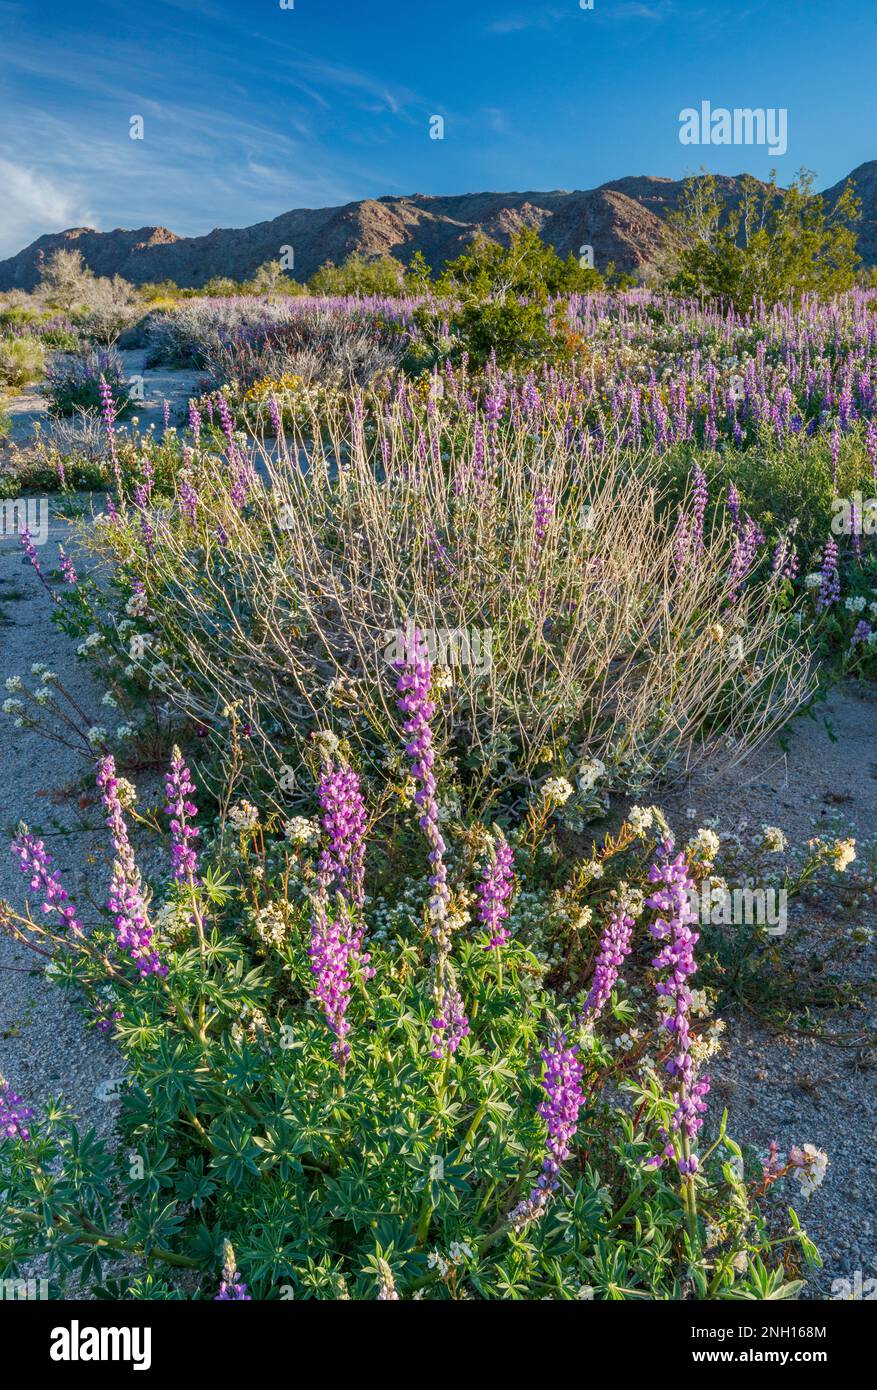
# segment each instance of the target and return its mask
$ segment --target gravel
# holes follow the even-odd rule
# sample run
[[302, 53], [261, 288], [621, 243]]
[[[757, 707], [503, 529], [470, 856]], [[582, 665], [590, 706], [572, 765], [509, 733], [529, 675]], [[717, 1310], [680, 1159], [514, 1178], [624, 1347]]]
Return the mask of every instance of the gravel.
[[[870, 1001], [863, 1008], [824, 1013], [824, 1038], [803, 1037], [798, 1032], [775, 1034], [748, 1013], [725, 1012], [726, 1040], [721, 1056], [711, 1064], [714, 1098], [729, 1109], [729, 1134], [766, 1152], [769, 1141], [776, 1138], [783, 1153], [792, 1144], [812, 1143], [829, 1154], [829, 1166], [822, 1186], [807, 1200], [799, 1195], [796, 1184], [781, 1184], [805, 1227], [822, 1254], [824, 1269], [810, 1276], [805, 1298], [843, 1297], [845, 1289], [834, 1281], [850, 1281], [860, 1270], [864, 1281], [877, 1277], [877, 1171], [872, 1163], [877, 1123], [876, 1051], [877, 1001], [872, 991], [877, 971], [877, 914], [871, 909], [857, 912], [851, 925], [869, 927], [875, 936], [840, 973]], [[680, 836], [688, 825], [697, 829], [707, 817], [718, 817], [721, 829], [736, 829], [744, 817], [750, 827], [775, 824], [785, 830], [791, 844], [803, 844], [815, 835], [832, 833], [836, 816], [843, 816], [844, 831], [862, 840], [877, 836], [877, 692], [862, 682], [834, 692], [813, 718], [798, 718], [786, 731], [787, 752], [776, 739], [733, 770], [706, 763], [682, 786], [658, 799]], [[800, 960], [819, 954], [827, 933], [847, 918], [830, 902], [790, 903], [789, 926], [782, 945]], [[857, 1034], [850, 1042], [840, 1035]]]
[[[44, 958], [0, 935], [0, 1071], [33, 1109], [41, 1108], [48, 1097], [62, 1094], [88, 1127], [94, 1127], [102, 1137], [110, 1138], [118, 1102], [100, 1101], [95, 1095], [100, 1084], [120, 1074], [121, 1061], [110, 1041], [85, 1025], [80, 1011], [43, 975]], [[2, 791], [2, 822], [6, 840], [20, 819], [42, 834], [69, 893], [81, 901], [91, 893], [100, 900], [105, 890], [103, 862], [93, 867], [86, 862], [105, 836], [82, 830], [84, 816], [78, 804], [80, 790], [91, 769], [82, 757], [33, 730], [14, 730], [11, 718], [1, 714], [0, 783]], [[98, 713], [101, 693], [82, 663], [76, 662], [71, 641], [50, 621], [50, 602], [30, 564], [23, 564], [20, 546], [8, 538], [0, 542], [0, 648], [0, 677], [18, 674], [29, 678], [32, 663], [41, 661], [57, 672], [85, 711]], [[0, 845], [0, 895], [21, 911], [26, 901], [27, 883], [12, 855]], [[44, 571], [57, 565], [57, 544], [65, 539], [66, 528], [53, 505], [48, 540], [38, 553]], [[93, 826], [100, 822], [95, 806], [84, 814]]]

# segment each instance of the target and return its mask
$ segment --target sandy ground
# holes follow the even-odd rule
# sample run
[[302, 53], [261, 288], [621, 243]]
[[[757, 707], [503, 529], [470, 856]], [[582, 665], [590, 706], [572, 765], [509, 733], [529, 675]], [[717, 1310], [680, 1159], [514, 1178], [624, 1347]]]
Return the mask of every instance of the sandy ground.
[[[765, 1152], [769, 1141], [776, 1138], [783, 1152], [792, 1144], [812, 1143], [829, 1153], [830, 1165], [823, 1185], [807, 1203], [792, 1186], [792, 1201], [805, 1228], [821, 1250], [825, 1266], [810, 1282], [807, 1297], [832, 1297], [832, 1285], [861, 1271], [865, 1280], [877, 1276], [877, 1177], [872, 1159], [877, 1128], [877, 1001], [868, 992], [877, 978], [877, 913], [873, 910], [860, 912], [854, 921], [876, 933], [844, 973], [866, 1000], [864, 1007], [825, 1018], [826, 1039], [814, 1040], [794, 1031], [777, 1036], [745, 1011], [726, 1013], [727, 1031], [723, 1055], [712, 1064], [715, 1115], [723, 1104], [730, 1110], [729, 1133]], [[840, 815], [844, 832], [862, 841], [877, 836], [877, 691], [862, 682], [834, 692], [813, 718], [797, 718], [787, 730], [787, 752], [776, 739], [734, 770], [705, 764], [681, 786], [658, 798], [680, 836], [710, 817], [718, 818], [720, 830], [734, 830], [745, 820], [752, 829], [765, 824], [780, 826], [794, 844], [832, 833]], [[830, 900], [792, 904], [784, 947], [805, 961], [842, 918]], [[847, 1031], [857, 1036], [845, 1042], [840, 1036]]]
[[[96, 1098], [100, 1084], [120, 1074], [120, 1060], [111, 1044], [83, 1023], [81, 1012], [43, 974], [44, 959], [0, 935], [0, 1071], [33, 1109], [41, 1107], [49, 1096], [63, 1094], [85, 1122], [109, 1138], [117, 1104]], [[102, 898], [106, 885], [83, 873], [96, 836], [83, 829], [84, 822], [98, 824], [98, 807], [81, 813], [78, 803], [80, 789], [92, 773], [85, 759], [34, 731], [13, 729], [12, 719], [1, 713], [0, 781], [4, 838], [7, 842], [20, 820], [42, 836], [69, 893], [80, 900], [90, 891]], [[75, 658], [70, 640], [50, 621], [50, 602], [30, 564], [23, 564], [19, 545], [7, 539], [0, 544], [0, 678], [16, 675], [30, 678], [30, 666], [39, 660], [60, 674], [71, 693], [97, 724], [101, 693]], [[20, 910], [25, 904], [28, 883], [5, 844], [0, 847], [0, 895]], [[67, 526], [53, 518], [48, 541], [39, 550], [40, 563], [47, 574], [57, 564], [57, 543], [65, 541]]]
[[[129, 384], [139, 382], [143, 392], [143, 399], [137, 401], [132, 412], [139, 420], [138, 429], [144, 433], [153, 422], [158, 433], [162, 429], [165, 400], [169, 403], [171, 424], [180, 424], [185, 420], [189, 397], [199, 394], [202, 373], [191, 370], [175, 370], [162, 366], [146, 369], [145, 362], [147, 354], [144, 349], [119, 350]], [[32, 440], [36, 423], [43, 432], [50, 431], [52, 421], [47, 412], [47, 401], [35, 383], [2, 403], [12, 422], [11, 431], [0, 446], [8, 451], [13, 446], [23, 447]], [[130, 424], [124, 419], [119, 426], [120, 430], [130, 428]]]

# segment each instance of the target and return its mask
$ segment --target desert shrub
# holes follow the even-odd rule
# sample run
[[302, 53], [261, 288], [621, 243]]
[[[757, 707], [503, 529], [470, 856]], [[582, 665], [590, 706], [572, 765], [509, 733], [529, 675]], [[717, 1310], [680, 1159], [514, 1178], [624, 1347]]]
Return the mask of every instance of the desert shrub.
[[[601, 275], [592, 268], [580, 267], [572, 253], [564, 260], [531, 229], [523, 229], [513, 234], [508, 248], [479, 235], [469, 249], [446, 266], [435, 287], [436, 302], [422, 304], [414, 318], [427, 343], [434, 345], [436, 357], [449, 354], [458, 362], [464, 354], [475, 367], [482, 367], [492, 358], [501, 366], [534, 364], [548, 357], [554, 346], [549, 326], [548, 301], [553, 297], [586, 292], [602, 284]], [[450, 339], [442, 350], [442, 339]]]
[[45, 371], [45, 351], [39, 342], [29, 337], [0, 337], [0, 388], [15, 391], [28, 384], [41, 379]]
[[0, 405], [0, 439], [4, 438], [11, 430], [11, 418], [7, 412]]
[[386, 256], [369, 258], [358, 253], [353, 253], [338, 267], [331, 260], [324, 263], [311, 277], [307, 284], [307, 291], [314, 296], [393, 296], [408, 293], [405, 266], [396, 257]]
[[[390, 655], [412, 623], [431, 634], [450, 687], [443, 736], [459, 761], [461, 783], [454, 795], [478, 799], [517, 795], [530, 784], [546, 755], [581, 788], [568, 809], [570, 822], [594, 809], [609, 787], [633, 789], [718, 738], [749, 746], [788, 717], [810, 689], [806, 641], [786, 613], [788, 598], [780, 575], [729, 583], [735, 545], [726, 527], [680, 558], [675, 518], [659, 511], [660, 490], [647, 467], [631, 473], [618, 453], [590, 448], [570, 431], [563, 407], [535, 433], [520, 423], [501, 430], [449, 402], [400, 397], [376, 419], [357, 397], [334, 423], [306, 426], [289, 454], [248, 460], [237, 442], [227, 460], [194, 454], [171, 507], [145, 520], [135, 502], [116, 523], [85, 539], [143, 585], [149, 600], [152, 651], [163, 664], [169, 696], [196, 720], [210, 726], [219, 707], [245, 703], [251, 740], [269, 767], [301, 759], [299, 720], [313, 716], [372, 752], [387, 730], [385, 675]], [[294, 463], [297, 448], [311, 449], [306, 470]]]
[[853, 287], [861, 262], [856, 247], [855, 224], [861, 216], [861, 205], [849, 183], [830, 212], [822, 197], [813, 192], [813, 175], [803, 170], [786, 190], [778, 188], [775, 173], [767, 185], [749, 175], [740, 180], [740, 196], [732, 205], [723, 197], [713, 176], [706, 174], [687, 179], [680, 208], [668, 217], [670, 286], [676, 290], [725, 299], [744, 313], [760, 300], [770, 305], [814, 293], [826, 298]]
[[372, 318], [360, 318], [318, 308], [304, 308], [280, 320], [266, 324], [261, 337], [252, 342], [238, 337], [222, 341], [207, 352], [205, 362], [208, 371], [217, 382], [227, 383], [244, 392], [256, 386], [261, 396], [270, 395], [271, 384], [293, 375], [307, 384], [318, 379], [330, 384], [366, 386], [377, 377], [389, 374], [399, 366], [405, 349], [404, 340], [399, 334], [385, 329]]
[[137, 315], [138, 296], [133, 287], [119, 276], [97, 278], [84, 261], [80, 251], [59, 249], [43, 265], [37, 293], [45, 303], [71, 316], [82, 336], [109, 345]]
[[108, 345], [114, 342], [125, 329], [133, 324], [140, 315], [137, 292], [118, 275], [111, 278], [96, 278], [88, 287], [77, 321], [81, 334], [96, 342]]
[[[708, 870], [697, 844], [677, 856], [661, 813], [641, 808], [572, 880], [558, 878], [549, 822], [554, 803], [549, 788], [518, 830], [471, 825], [440, 834], [430, 775], [431, 669], [417, 644], [396, 680], [401, 715], [419, 728], [412, 764], [423, 836], [402, 830], [406, 869], [386, 898], [365, 898], [375, 873], [367, 827], [387, 798], [325, 741], [315, 753], [320, 823], [301, 816], [285, 824], [246, 801], [232, 801], [209, 844], [198, 839], [198, 792], [176, 750], [167, 780], [167, 810], [173, 827], [172, 878], [152, 900], [135, 863], [127, 826], [136, 794], [104, 757], [97, 777], [116, 856], [109, 917], [97, 917], [63, 896], [41, 839], [22, 828], [14, 851], [36, 887], [32, 913], [2, 907], [5, 931], [51, 954], [52, 979], [83, 1001], [95, 1026], [112, 1033], [127, 1062], [117, 1145], [81, 1135], [70, 1112], [54, 1101], [40, 1118], [0, 1080], [6, 1138], [0, 1142], [1, 1274], [11, 1275], [42, 1254], [54, 1278], [74, 1277], [106, 1296], [137, 1298], [335, 1298], [782, 1299], [798, 1295], [804, 1265], [819, 1260], [795, 1213], [776, 1201], [778, 1186], [797, 1176], [803, 1194], [819, 1183], [825, 1156], [813, 1151], [743, 1153], [717, 1116], [704, 1125], [709, 1082], [701, 1067], [715, 1047], [706, 1013], [656, 950], [649, 923], [679, 947], [688, 937], [688, 893]], [[563, 1001], [550, 989], [542, 930], [552, 891], [586, 931], [592, 916], [600, 921], [602, 954]], [[637, 1006], [625, 975], [639, 956], [653, 1002]], [[668, 1008], [684, 1015], [692, 1030], [668, 1040]], [[695, 970], [694, 935], [676, 968], [687, 980]], [[687, 1065], [667, 1068], [680, 1051]]]
[[118, 409], [123, 411], [129, 403], [123, 360], [111, 349], [93, 349], [67, 356], [58, 356], [52, 363], [47, 371], [44, 389], [49, 401], [49, 412], [55, 415], [67, 416], [83, 410], [99, 410], [101, 405], [100, 384], [102, 378], [107, 382]]
[[28, 326], [39, 320], [38, 310], [30, 305], [12, 304], [0, 309], [0, 331], [5, 335], [15, 336]]
[[75, 325], [63, 315], [47, 315], [31, 329], [33, 334], [47, 349], [66, 352], [76, 352], [80, 346], [80, 335]]
[[58, 249], [43, 263], [37, 292], [47, 304], [68, 313], [83, 303], [95, 278], [92, 271], [86, 265], [81, 253], [75, 249]]

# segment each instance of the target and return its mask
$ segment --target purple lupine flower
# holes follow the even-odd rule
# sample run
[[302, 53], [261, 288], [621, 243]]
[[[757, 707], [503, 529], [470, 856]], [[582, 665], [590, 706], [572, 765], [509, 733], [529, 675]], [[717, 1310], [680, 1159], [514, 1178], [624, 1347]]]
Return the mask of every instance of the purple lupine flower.
[[190, 824], [191, 818], [197, 815], [197, 807], [189, 798], [196, 790], [179, 748], [176, 744], [173, 748], [170, 768], [165, 778], [167, 802], [165, 812], [169, 816], [172, 840], [173, 879], [193, 885], [197, 882], [197, 854], [189, 843], [198, 838], [200, 830]]
[[534, 544], [537, 551], [541, 549], [547, 535], [555, 510], [555, 504], [551, 493], [544, 489], [539, 491], [534, 498]]
[[797, 553], [792, 543], [795, 525], [791, 524], [786, 532], [778, 538], [772, 558], [771, 572], [773, 577], [794, 580], [798, 572], [799, 564]]
[[463, 1038], [469, 1035], [470, 1027], [461, 995], [454, 984], [449, 983], [445, 985], [440, 1011], [432, 1018], [432, 1048], [430, 1054], [433, 1059], [440, 1060], [454, 1054]]
[[[43, 586], [55, 601], [57, 597], [46, 579], [40, 564], [29, 528], [26, 526], [21, 529], [19, 536], [20, 542], [26, 558], [30, 563]], [[22, 564], [26, 563], [22, 559]]]
[[362, 909], [364, 898], [364, 865], [366, 813], [358, 776], [351, 768], [340, 766], [336, 768], [327, 767], [321, 775], [317, 789], [321, 812], [321, 823], [328, 840], [320, 859], [318, 872], [327, 889], [333, 885], [352, 906]]
[[114, 434], [116, 419], [116, 408], [112, 390], [102, 373], [99, 379], [99, 392], [103, 422], [107, 433], [110, 437]]
[[121, 470], [118, 459], [116, 448], [115, 426], [116, 422], [116, 408], [112, 390], [102, 373], [99, 379], [99, 391], [102, 417], [108, 439], [117, 492], [121, 500], [123, 496], [123, 487]]
[[72, 586], [77, 583], [77, 574], [72, 561], [65, 551], [63, 547], [59, 546], [59, 566], [66, 583]]
[[691, 537], [694, 554], [699, 555], [703, 552], [704, 524], [705, 514], [708, 501], [708, 487], [705, 473], [695, 462], [692, 467], [692, 476], [694, 485], [692, 497], [693, 521]]
[[739, 534], [733, 537], [731, 562], [728, 578], [728, 596], [731, 603], [736, 602], [741, 586], [746, 578], [751, 574], [758, 561], [758, 551], [765, 541], [765, 536], [751, 517], [747, 517], [746, 521]]
[[311, 960], [311, 973], [315, 976], [313, 991], [315, 998], [321, 1003], [328, 1025], [335, 1036], [332, 1051], [342, 1071], [351, 1050], [346, 1040], [350, 1027], [346, 1014], [350, 996], [350, 980], [349, 965], [351, 950], [349, 935], [343, 923], [330, 917], [326, 909], [325, 895], [318, 895], [315, 900], [311, 924], [311, 940], [308, 952]]
[[730, 483], [728, 488], [727, 501], [728, 510], [731, 516], [734, 529], [739, 536], [741, 531], [740, 510], [740, 495], [734, 483]]
[[11, 845], [11, 852], [18, 858], [21, 871], [30, 875], [30, 887], [42, 895], [41, 911], [45, 914], [57, 912], [62, 919], [67, 930], [74, 935], [84, 935], [76, 914], [76, 910], [56, 873], [50, 869], [54, 858], [46, 851], [43, 840], [38, 839], [23, 827]]
[[216, 393], [217, 410], [222, 430], [229, 445], [234, 447], [234, 424], [225, 394], [221, 392]]
[[870, 624], [865, 621], [859, 621], [856, 626], [852, 635], [849, 648], [849, 655], [853, 652], [857, 646], [869, 642], [872, 635], [872, 629]]
[[23, 1103], [22, 1098], [15, 1092], [7, 1081], [0, 1074], [0, 1142], [4, 1139], [19, 1139], [26, 1143], [30, 1138], [28, 1123], [33, 1117], [33, 1111]]
[[269, 399], [268, 404], [270, 417], [274, 434], [279, 442], [283, 436], [282, 418], [281, 411], [275, 396], [272, 394]]
[[98, 1032], [104, 1035], [109, 1034], [112, 1030], [114, 1022], [123, 1019], [123, 1012], [117, 1009], [110, 1009], [108, 1005], [102, 1005], [97, 1012], [96, 1021], [95, 1025]]
[[512, 892], [514, 869], [513, 851], [502, 833], [498, 831], [490, 856], [490, 861], [477, 889], [478, 905], [478, 920], [484, 925], [491, 937], [485, 949], [494, 949], [502, 946], [509, 940], [510, 934], [504, 923], [509, 914], [509, 902]]
[[169, 429], [170, 423], [170, 404], [168, 400], [164, 398], [163, 403], [163, 433], [166, 435]]
[[116, 855], [108, 897], [108, 908], [114, 915], [118, 947], [132, 958], [143, 977], [153, 974], [167, 974], [167, 967], [162, 965], [152, 942], [152, 928], [148, 920], [141, 879], [130, 842], [119, 793], [114, 758], [110, 754], [99, 762], [97, 778], [104, 806], [108, 813], [106, 823], [109, 828]]
[[432, 670], [427, 648], [418, 631], [414, 629], [407, 647], [406, 659], [395, 663], [399, 675], [396, 688], [398, 693], [397, 706], [405, 718], [403, 732], [407, 739], [405, 750], [411, 760], [412, 772], [418, 786], [414, 799], [420, 811], [419, 824], [429, 844], [429, 861], [432, 866], [430, 916], [435, 925], [433, 935], [437, 937], [444, 927], [449, 899], [446, 867], [444, 863], [445, 843], [440, 831], [434, 771], [435, 753], [430, 722], [435, 713], [435, 706], [429, 699]]
[[[358, 776], [351, 768], [340, 766], [334, 769], [328, 766], [321, 775], [317, 790], [322, 813], [321, 823], [328, 842], [322, 851], [317, 870], [319, 889], [324, 898], [332, 887], [360, 914], [364, 905], [364, 868], [366, 811]], [[361, 918], [349, 926], [348, 943], [353, 956], [362, 969], [364, 978], [373, 978], [375, 971], [370, 966], [370, 954], [363, 951], [364, 927]]]
[[646, 903], [660, 914], [649, 929], [653, 937], [664, 944], [651, 964], [665, 974], [656, 982], [656, 992], [669, 1010], [662, 1015], [662, 1026], [674, 1037], [675, 1051], [665, 1067], [676, 1082], [676, 1108], [671, 1121], [671, 1132], [681, 1133], [685, 1151], [680, 1158], [670, 1135], [663, 1134], [667, 1141], [662, 1153], [647, 1161], [650, 1166], [661, 1167], [667, 1158], [677, 1158], [680, 1174], [689, 1175], [697, 1171], [697, 1158], [687, 1150], [702, 1125], [706, 1106], [704, 1098], [710, 1089], [708, 1077], [698, 1078], [690, 1049], [689, 1016], [691, 996], [687, 981], [698, 969], [693, 952], [700, 935], [690, 929], [698, 918], [690, 902], [697, 886], [688, 871], [684, 854], [679, 853], [676, 858], [651, 867], [648, 880], [658, 887]]
[[839, 601], [841, 589], [838, 567], [838, 547], [834, 539], [830, 538], [826, 543], [823, 552], [820, 571], [821, 583], [816, 602], [816, 612], [822, 612], [829, 608]]
[[635, 923], [633, 918], [622, 905], [612, 910], [602, 933], [600, 947], [590, 989], [579, 1022], [593, 1023], [599, 1016], [609, 999], [618, 977], [620, 968], [631, 949], [631, 938]]
[[218, 1293], [214, 1297], [214, 1301], [253, 1301], [247, 1290], [247, 1286], [243, 1281], [236, 1267], [236, 1258], [230, 1242], [224, 1241], [224, 1259], [221, 1280]]
[[541, 1053], [544, 1064], [543, 1089], [547, 1097], [538, 1108], [539, 1115], [547, 1122], [548, 1138], [540, 1175], [528, 1198], [511, 1213], [511, 1221], [519, 1227], [542, 1215], [552, 1195], [559, 1187], [559, 1171], [572, 1152], [572, 1144], [578, 1125], [578, 1117], [584, 1098], [581, 1084], [583, 1065], [578, 1056], [578, 1046], [566, 1047], [566, 1035], [560, 1034]]
[[427, 648], [418, 630], [414, 627], [409, 635], [404, 659], [393, 664], [399, 673], [397, 683], [397, 706], [404, 716], [403, 731], [407, 739], [405, 750], [411, 760], [412, 773], [418, 785], [414, 800], [421, 812], [419, 823], [429, 846], [431, 896], [428, 910], [436, 949], [434, 990], [435, 1010], [433, 1021], [433, 1056], [451, 1056], [468, 1027], [458, 992], [448, 977], [451, 942], [448, 921], [449, 892], [444, 857], [446, 846], [440, 830], [434, 770], [435, 752], [430, 722], [436, 709], [429, 698], [432, 670]]
[[183, 468], [180, 473], [179, 498], [182, 511], [190, 523], [196, 520], [199, 501], [198, 493], [193, 481], [191, 473], [188, 468], [189, 458], [191, 451], [183, 447]]
[[194, 401], [190, 399], [188, 410], [188, 420], [196, 449], [199, 446], [202, 423], [202, 419], [197, 406]]

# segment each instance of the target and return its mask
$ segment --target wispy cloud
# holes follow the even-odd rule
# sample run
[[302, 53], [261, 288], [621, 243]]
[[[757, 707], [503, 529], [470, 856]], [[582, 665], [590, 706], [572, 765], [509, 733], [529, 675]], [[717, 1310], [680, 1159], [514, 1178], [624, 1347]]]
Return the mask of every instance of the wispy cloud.
[[26, 166], [0, 156], [0, 183], [4, 190], [3, 219], [0, 228], [0, 257], [12, 255], [41, 234], [67, 229], [73, 225], [93, 224], [94, 218], [85, 199], [77, 192]]
[[595, 0], [594, 10], [584, 10], [570, 0], [570, 4], [562, 8], [550, 6], [511, 14], [492, 21], [485, 26], [485, 32], [497, 35], [515, 34], [531, 30], [549, 30], [562, 23], [587, 17], [589, 22], [604, 24], [638, 20], [653, 23], [662, 23], [673, 17], [677, 11], [677, 0], [661, 0], [652, 4], [645, 0], [614, 0], [613, 4], [604, 0]]

